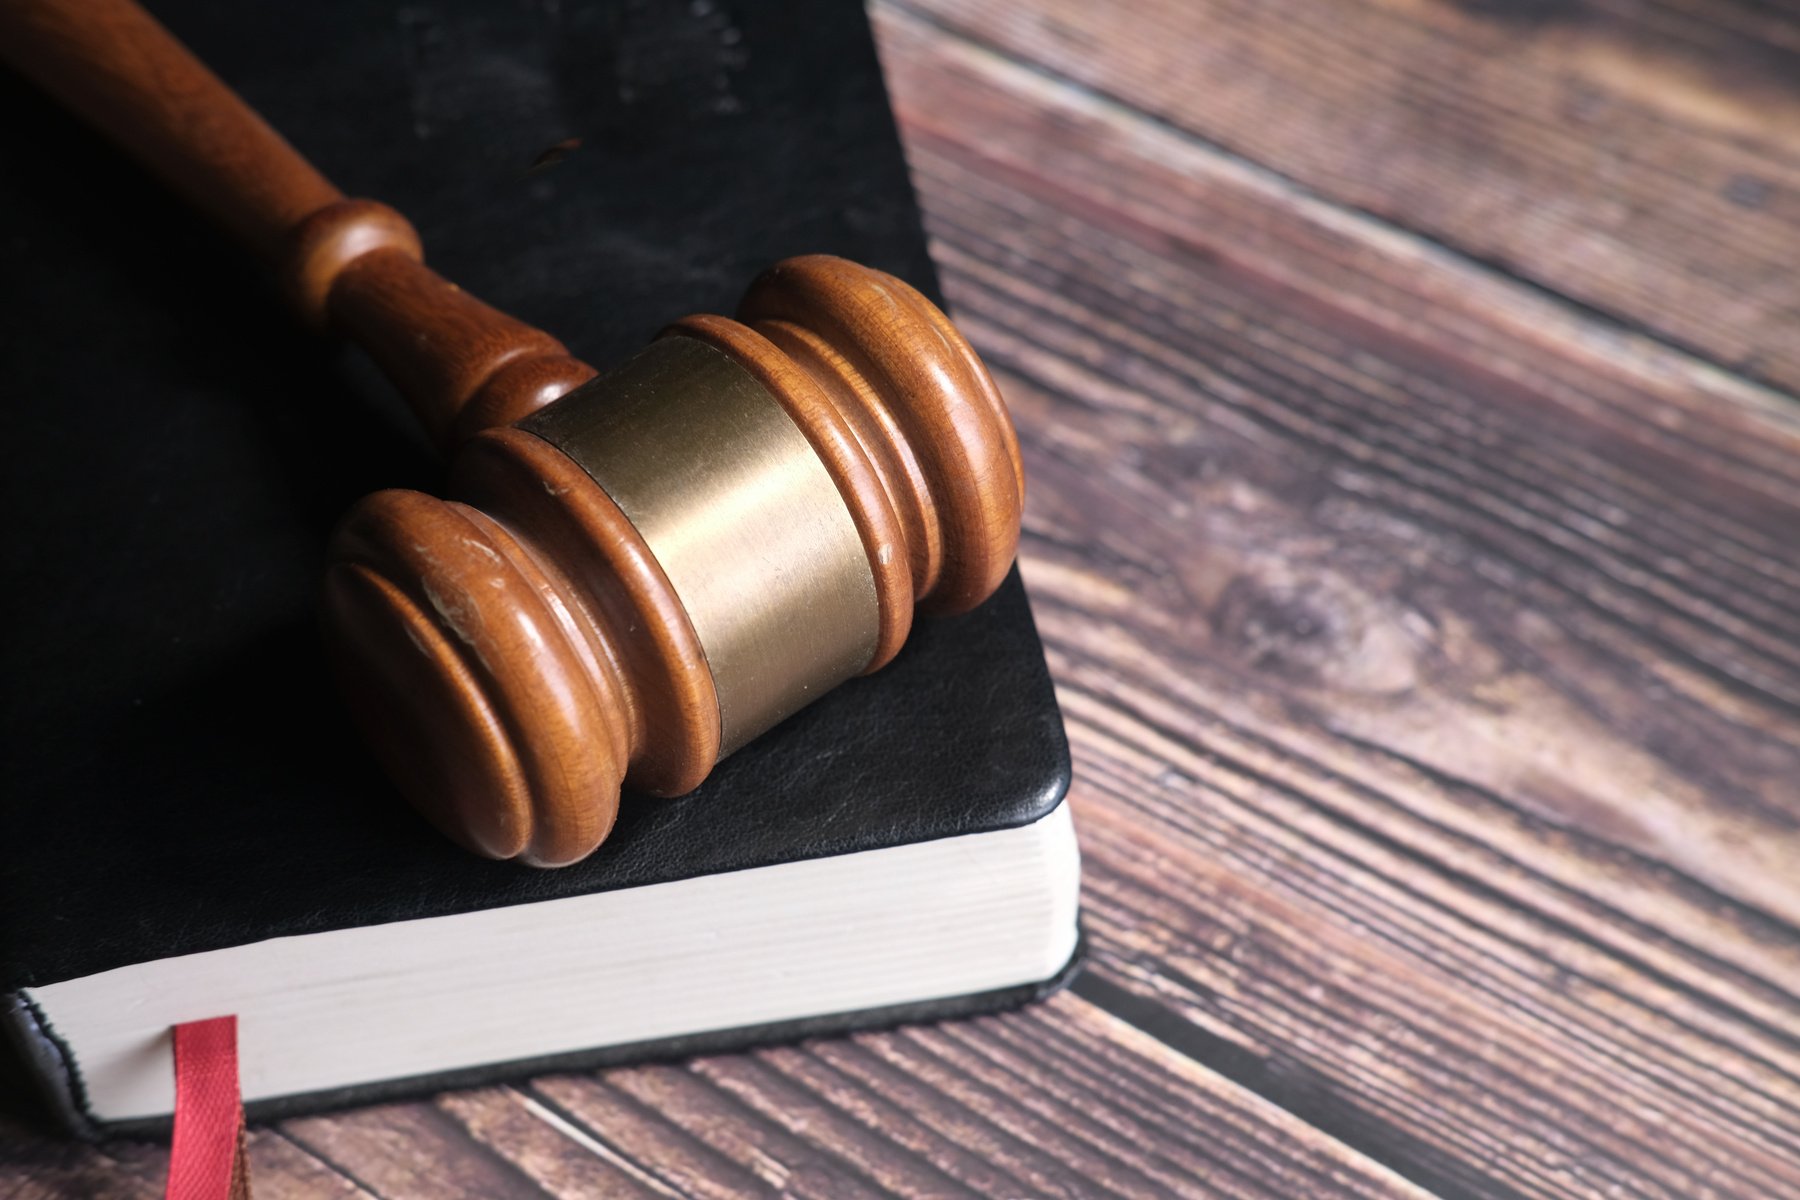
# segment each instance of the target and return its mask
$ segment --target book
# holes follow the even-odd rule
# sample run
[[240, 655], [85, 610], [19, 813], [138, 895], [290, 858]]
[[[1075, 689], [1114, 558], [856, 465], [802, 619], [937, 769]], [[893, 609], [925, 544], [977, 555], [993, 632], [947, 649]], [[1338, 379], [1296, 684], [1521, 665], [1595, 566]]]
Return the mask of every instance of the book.
[[[697, 792], [672, 800], [627, 795], [612, 837], [591, 859], [553, 872], [474, 858], [443, 839], [401, 801], [355, 738], [323, 664], [314, 617], [325, 539], [336, 516], [370, 489], [438, 484], [441, 468], [387, 385], [361, 357], [298, 329], [248, 261], [129, 162], [19, 81], [2, 78], [0, 152], [28, 169], [0, 176], [0, 303], [9, 329], [0, 435], [9, 449], [1, 645], [0, 1026], [13, 1063], [71, 1129], [112, 1133], [165, 1129], [172, 1095], [168, 1026], [237, 1012], [246, 1109], [254, 1120], [550, 1070], [692, 1053], [1011, 1006], [1057, 987], [1078, 960], [1076, 845], [1065, 805], [1069, 751], [1018, 573], [971, 615], [921, 620], [895, 663], [839, 689], [726, 760]], [[270, 12], [170, 0], [157, 15], [345, 190], [389, 202], [413, 219], [438, 270], [602, 366], [623, 360], [679, 314], [729, 310], [758, 269], [797, 252], [839, 253], [938, 292], [864, 14], [832, 0], [722, 8], [704, 1], [497, 8], [468, 0], [400, 11], [340, 0]]]

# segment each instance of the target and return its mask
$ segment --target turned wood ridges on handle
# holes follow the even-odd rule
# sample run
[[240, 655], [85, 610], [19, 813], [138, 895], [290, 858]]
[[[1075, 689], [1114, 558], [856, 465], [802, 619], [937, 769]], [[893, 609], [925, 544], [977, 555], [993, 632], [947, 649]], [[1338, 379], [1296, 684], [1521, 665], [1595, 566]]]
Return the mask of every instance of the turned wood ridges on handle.
[[[105, 132], [266, 261], [305, 320], [355, 339], [387, 373], [452, 457], [450, 501], [402, 490], [378, 493], [354, 507], [332, 540], [325, 595], [327, 634], [350, 703], [378, 755], [409, 797], [446, 832], [480, 853], [548, 866], [573, 861], [595, 848], [613, 824], [621, 785], [664, 796], [692, 790], [723, 754], [844, 677], [888, 663], [905, 641], [915, 609], [952, 614], [975, 606], [999, 585], [1015, 555], [1024, 487], [1017, 442], [1001, 398], [978, 358], [941, 312], [899, 279], [838, 259], [815, 255], [781, 262], [752, 284], [736, 317], [689, 316], [666, 329], [667, 345], [602, 380], [553, 338], [483, 304], [425, 267], [416, 230], [391, 207], [345, 197], [148, 15], [128, 0], [0, 2], [0, 55]], [[599, 479], [630, 460], [632, 445], [576, 449], [555, 434], [617, 411], [621, 394], [654, 376], [674, 411], [704, 414], [731, 402], [763, 432], [738, 446], [683, 429], [668, 477], [723, 487], [710, 514], [665, 489], [661, 510], [635, 512]], [[774, 497], [796, 514], [795, 529], [823, 529], [816, 562], [789, 546], [760, 581], [733, 569], [760, 565], [792, 529], [758, 529], [739, 519]], [[647, 534], [674, 511], [688, 522], [659, 558]], [[833, 619], [849, 630], [824, 668], [813, 661]], [[737, 589], [720, 589], [704, 567], [708, 552]]]

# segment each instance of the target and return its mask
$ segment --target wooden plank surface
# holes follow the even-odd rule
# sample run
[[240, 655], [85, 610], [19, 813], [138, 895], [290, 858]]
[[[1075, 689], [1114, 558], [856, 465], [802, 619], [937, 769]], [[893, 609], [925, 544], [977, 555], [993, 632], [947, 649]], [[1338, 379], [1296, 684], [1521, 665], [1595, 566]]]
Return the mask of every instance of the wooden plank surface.
[[[527, 1086], [445, 1094], [430, 1102], [392, 1105], [286, 1122], [257, 1132], [250, 1147], [256, 1194], [262, 1200], [374, 1195], [389, 1200], [778, 1195], [849, 1200], [854, 1197], [1159, 1196], [1194, 1192], [1235, 1197], [1349, 1196], [1422, 1197], [1424, 1192], [1299, 1118], [1077, 995], [1063, 994], [1027, 1013], [664, 1065], [541, 1078]], [[12, 1133], [17, 1155], [0, 1179], [17, 1198], [77, 1195], [153, 1196], [168, 1154], [164, 1148], [123, 1142], [86, 1151]]]
[[1336, 207], [1113, 104], [895, 11], [882, 25], [915, 165], [958, 313], [995, 365], [1024, 430], [1033, 497], [1026, 569], [1078, 744], [1077, 775], [1103, 797], [1081, 807], [1099, 967], [1086, 993], [1430, 1188], [1479, 1195], [1774, 1195], [1800, 1187], [1797, 822], [1800, 817], [1800, 616], [1792, 552], [1800, 535], [1800, 412], [1788, 401]]
[[[1800, 405], [1787, 391], [1800, 367], [1793, 102], [1800, 15], [1770, 4], [1661, 0], [1643, 4], [1149, 0], [1130, 11], [1051, 0], [1014, 4], [877, 3], [882, 52], [949, 297], [1014, 409], [1031, 482], [1023, 562], [1074, 741], [1093, 966], [1069, 993], [1026, 1013], [684, 1063], [570, 1075], [258, 1129], [250, 1145], [259, 1196], [1166, 1196], [1772, 1197], [1800, 1192]], [[72, 1147], [6, 1128], [0, 1196], [157, 1195], [166, 1151], [136, 1144]]]
[[1127, 7], [1076, 0], [918, 0], [948, 27], [1079, 82], [1284, 174], [1338, 203], [1365, 210], [1682, 344], [1731, 368], [1793, 389], [1800, 379], [1800, 24], [1792, 4], [1734, 0], [1138, 0]]

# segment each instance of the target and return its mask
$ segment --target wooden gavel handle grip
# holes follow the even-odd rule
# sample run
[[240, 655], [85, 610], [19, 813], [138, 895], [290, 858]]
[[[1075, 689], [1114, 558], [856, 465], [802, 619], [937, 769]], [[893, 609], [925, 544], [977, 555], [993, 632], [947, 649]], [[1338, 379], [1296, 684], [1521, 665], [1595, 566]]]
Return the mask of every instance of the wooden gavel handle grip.
[[359, 342], [402, 392], [428, 431], [446, 445], [488, 426], [510, 423], [596, 374], [571, 356], [559, 341], [474, 299], [424, 265], [417, 231], [386, 205], [347, 198], [133, 0], [0, 0], [0, 57], [96, 127], [265, 260], [307, 321], [336, 330]]

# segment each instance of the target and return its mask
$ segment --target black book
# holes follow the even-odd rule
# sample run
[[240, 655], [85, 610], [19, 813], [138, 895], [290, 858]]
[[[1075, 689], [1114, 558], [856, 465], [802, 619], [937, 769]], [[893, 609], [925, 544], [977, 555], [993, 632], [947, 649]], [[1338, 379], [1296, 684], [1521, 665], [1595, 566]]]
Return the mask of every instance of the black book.
[[[555, 872], [476, 859], [443, 839], [399, 799], [355, 738], [321, 661], [315, 608], [327, 531], [353, 499], [382, 486], [435, 487], [442, 470], [392, 392], [359, 355], [300, 331], [249, 261], [118, 153], [15, 78], [0, 78], [0, 310], [6, 330], [0, 444], [5, 446], [4, 806], [0, 806], [0, 1021], [17, 1060], [72, 1126], [113, 1131], [157, 1128], [171, 1108], [170, 1024], [237, 1012], [244, 1090], [252, 1119], [537, 1071], [699, 1051], [1015, 1005], [1056, 985], [1076, 956], [1076, 855], [1065, 806], [1068, 747], [1018, 575], [968, 617], [920, 620], [898, 661], [833, 693], [724, 762], [697, 792], [674, 801], [627, 796], [614, 834], [590, 860]], [[865, 15], [839, 0], [716, 6], [704, 0], [504, 7], [464, 0], [411, 10], [339, 0], [270, 9], [170, 0], [156, 14], [346, 192], [388, 201], [415, 221], [440, 272], [602, 365], [623, 361], [674, 316], [728, 311], [763, 266], [795, 253], [833, 252], [894, 273], [938, 297]]]

